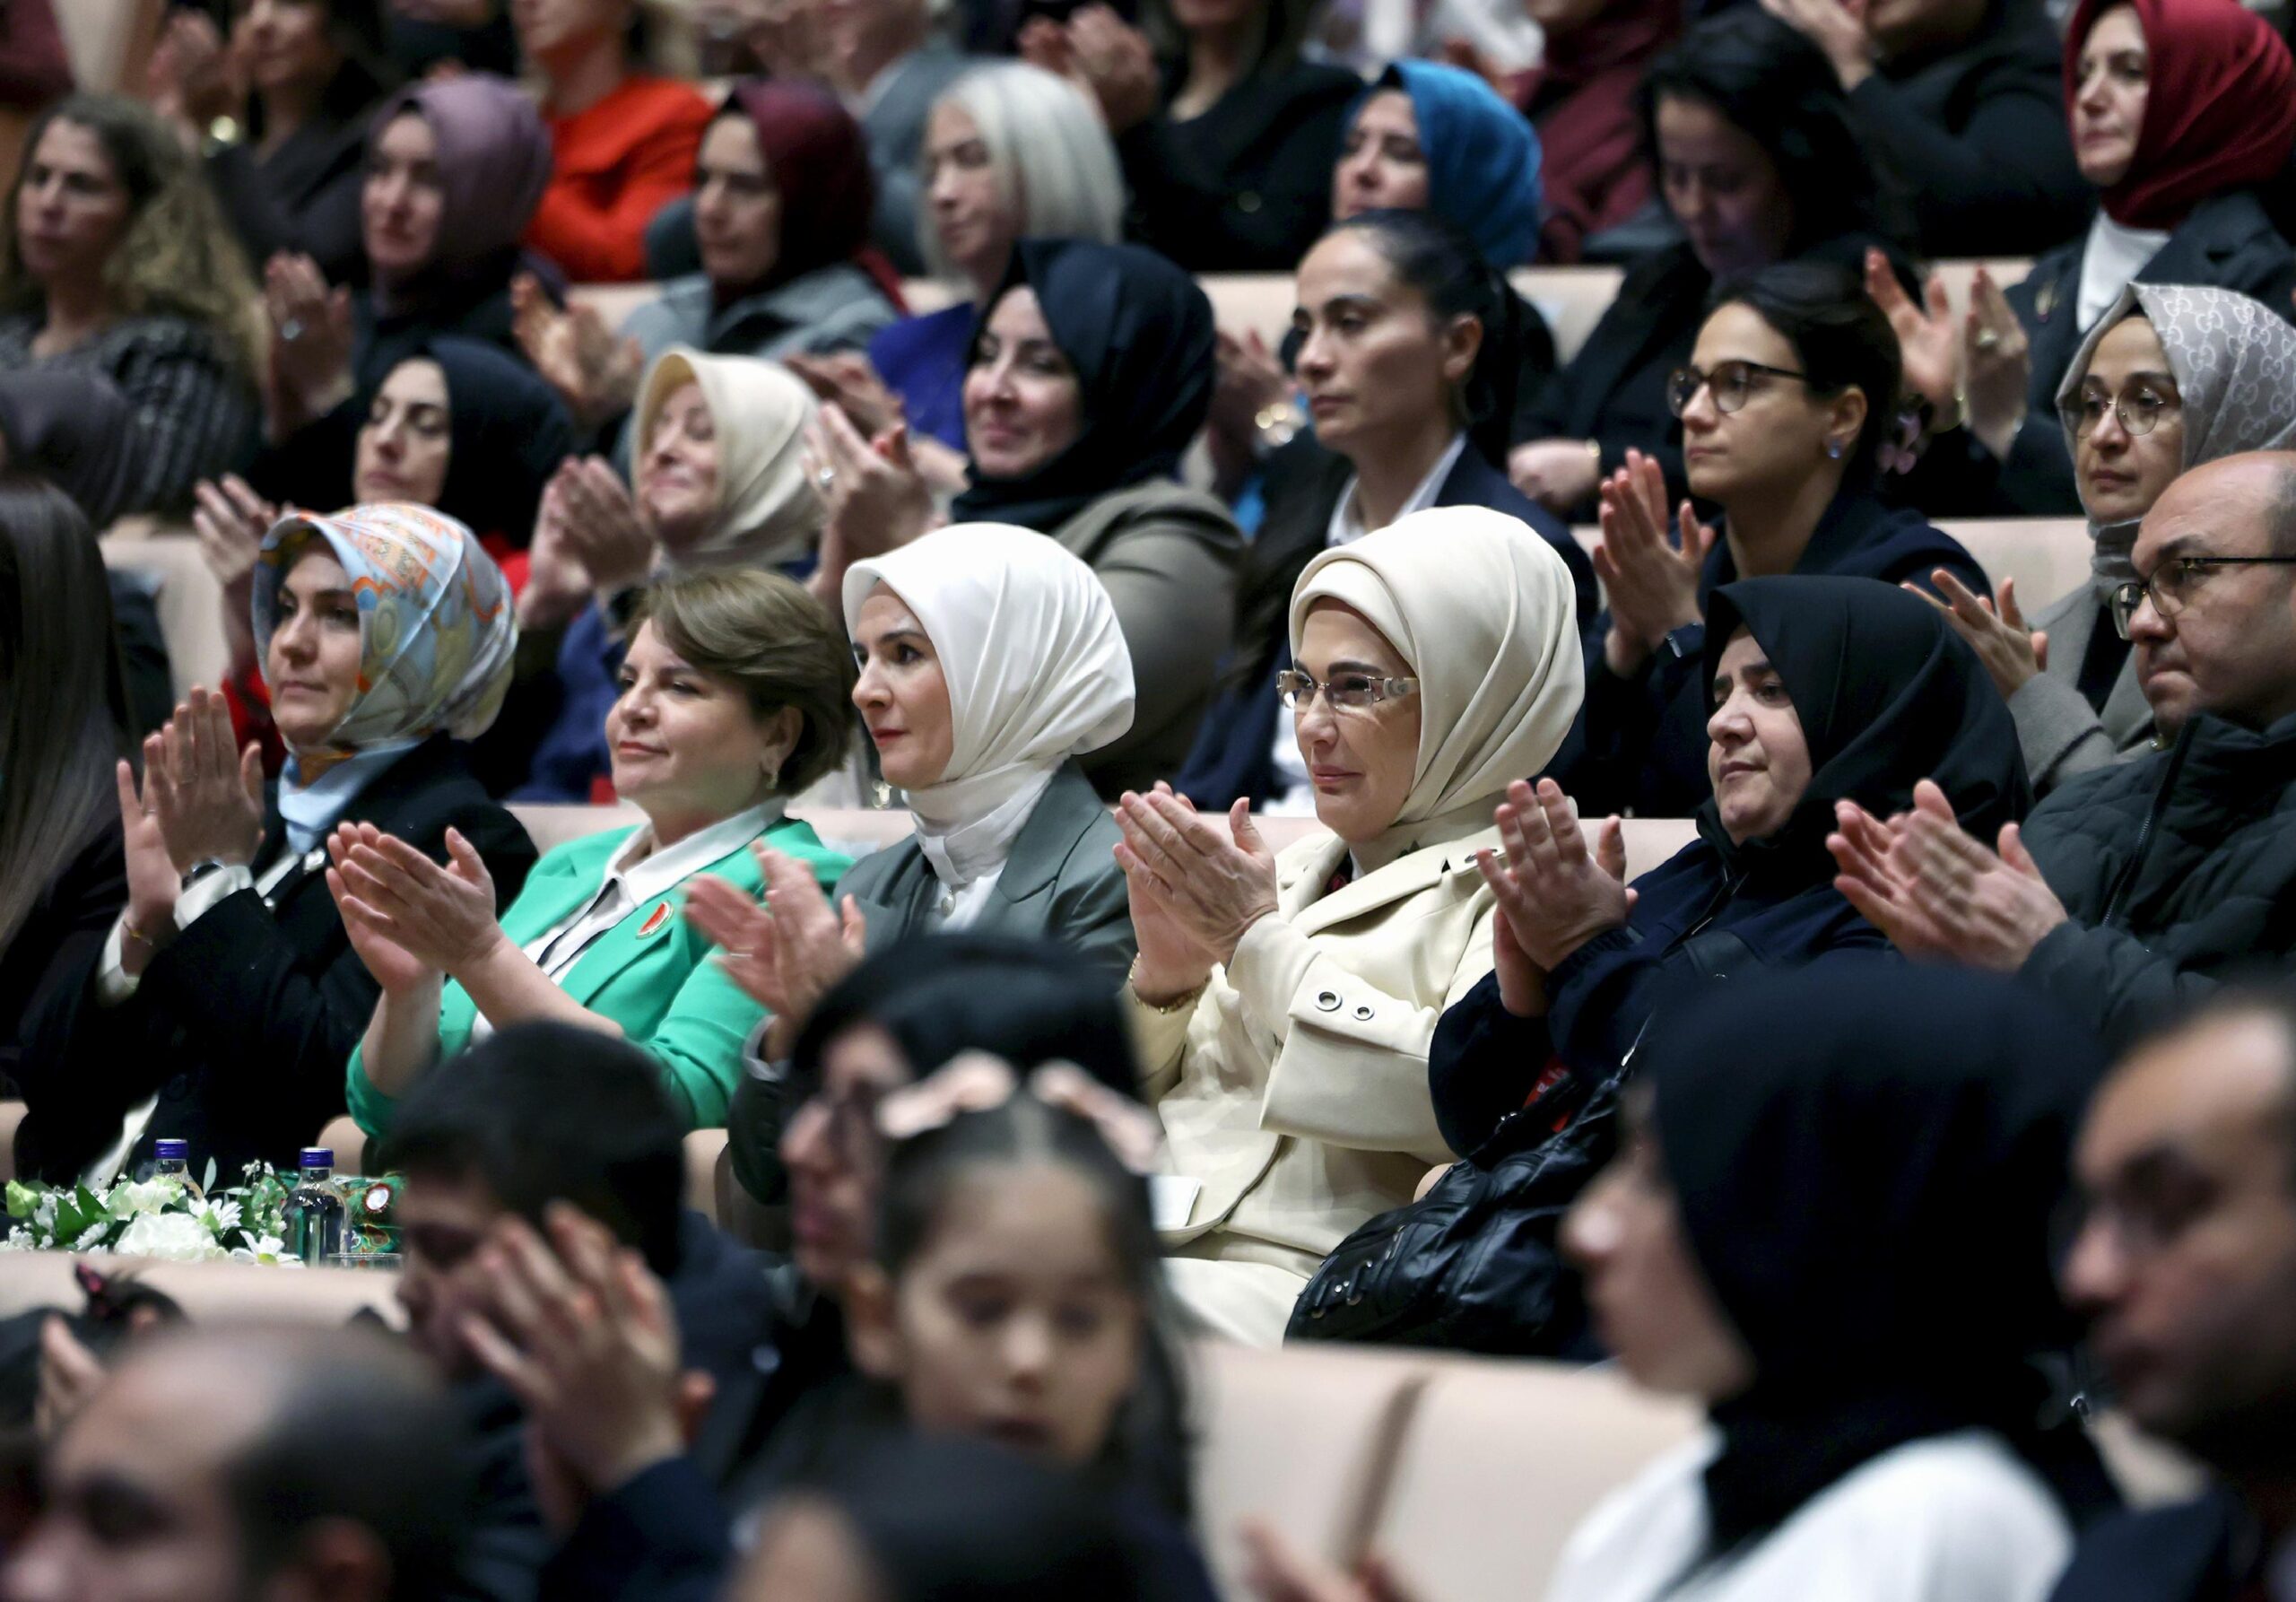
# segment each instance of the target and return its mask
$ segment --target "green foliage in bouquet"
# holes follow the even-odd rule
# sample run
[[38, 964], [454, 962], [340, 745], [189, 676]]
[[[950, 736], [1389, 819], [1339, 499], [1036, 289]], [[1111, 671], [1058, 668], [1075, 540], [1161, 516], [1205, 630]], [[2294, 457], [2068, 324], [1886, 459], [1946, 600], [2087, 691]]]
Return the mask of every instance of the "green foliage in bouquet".
[[214, 1167], [209, 1163], [206, 1188], [196, 1188], [175, 1177], [134, 1181], [123, 1175], [101, 1188], [83, 1183], [61, 1188], [31, 1181], [9, 1181], [4, 1190], [9, 1229], [0, 1250], [60, 1250], [187, 1261], [230, 1259], [275, 1264], [296, 1262], [284, 1249], [284, 1207], [291, 1186], [266, 1163], [249, 1163], [241, 1186], [213, 1191]]

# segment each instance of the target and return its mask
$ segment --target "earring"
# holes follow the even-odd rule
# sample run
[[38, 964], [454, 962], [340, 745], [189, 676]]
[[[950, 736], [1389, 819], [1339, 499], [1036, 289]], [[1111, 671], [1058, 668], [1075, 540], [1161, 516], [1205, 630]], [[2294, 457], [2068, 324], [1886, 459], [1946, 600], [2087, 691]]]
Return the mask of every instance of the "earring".
[[1838, 460], [1841, 458], [1843, 452], [1843, 448], [1839, 440], [1829, 440], [1826, 448], [1829, 458]]

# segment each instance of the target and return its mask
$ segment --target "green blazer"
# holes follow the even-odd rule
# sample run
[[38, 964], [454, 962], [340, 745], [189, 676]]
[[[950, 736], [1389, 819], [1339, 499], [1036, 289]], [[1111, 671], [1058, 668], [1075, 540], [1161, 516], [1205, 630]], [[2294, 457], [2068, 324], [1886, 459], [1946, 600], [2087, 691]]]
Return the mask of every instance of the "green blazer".
[[[590, 944], [561, 981], [571, 999], [621, 1025], [627, 1040], [651, 1054], [663, 1067], [665, 1085], [693, 1128], [721, 1126], [741, 1071], [743, 1044], [762, 1019], [763, 1010], [709, 958], [714, 949], [681, 915], [683, 896], [675, 891], [641, 904]], [[522, 947], [578, 912], [603, 883], [607, 863], [634, 830], [626, 828], [588, 836], [558, 847], [541, 858], [500, 922], [506, 936]], [[849, 859], [824, 846], [809, 824], [785, 817], [762, 831], [763, 841], [811, 866], [826, 893], [849, 867]], [[392, 1120], [396, 1101], [375, 1088], [363, 1071], [363, 1043], [350, 1058], [347, 1078], [349, 1110], [370, 1136], [384, 1135]], [[450, 980], [442, 990], [438, 1060], [449, 1058], [469, 1044], [476, 1006], [463, 987]], [[745, 843], [700, 871], [718, 875], [753, 896], [763, 891], [759, 867]]]

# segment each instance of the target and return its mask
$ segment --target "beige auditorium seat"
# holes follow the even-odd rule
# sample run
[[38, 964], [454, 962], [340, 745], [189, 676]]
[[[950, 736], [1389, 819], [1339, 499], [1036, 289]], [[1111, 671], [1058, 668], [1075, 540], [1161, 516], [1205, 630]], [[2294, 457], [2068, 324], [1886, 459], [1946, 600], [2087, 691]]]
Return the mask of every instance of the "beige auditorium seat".
[[1380, 1505], [1400, 1439], [1425, 1375], [1421, 1363], [1392, 1352], [1337, 1346], [1261, 1350], [1222, 1343], [1199, 1343], [1192, 1347], [1187, 1376], [1193, 1404], [1197, 1517], [1208, 1558], [1223, 1595], [1246, 1596], [1240, 1520], [1265, 1519], [1303, 1549], [1341, 1564], [1359, 1559], [1380, 1521]]
[[1560, 361], [1567, 362], [1575, 356], [1614, 299], [1624, 274], [1622, 269], [1607, 266], [1520, 268], [1509, 276], [1517, 292], [1537, 309], [1549, 326]]
[[[108, 1273], [131, 1273], [175, 1299], [195, 1322], [269, 1319], [344, 1323], [364, 1310], [371, 1310], [396, 1328], [405, 1322], [395, 1295], [398, 1276], [395, 1271], [315, 1267], [300, 1269], [236, 1262], [177, 1263], [107, 1258], [89, 1259]], [[75, 1256], [63, 1252], [0, 1253], [0, 1318], [47, 1305], [77, 1309], [84, 1303], [71, 1274]]]
[[2066, 594], [2088, 584], [2092, 547], [2084, 520], [2077, 518], [2003, 518], [1944, 521], [1938, 527], [1967, 547], [1997, 592], [2005, 579], [2013, 579], [2019, 605], [2029, 615]]
[[53, 6], [77, 88], [92, 92], [128, 92], [139, 89], [144, 63], [158, 35], [167, 0], [56, 0]]
[[1697, 1406], [1639, 1390], [1614, 1371], [1578, 1369], [1553, 1363], [1455, 1358], [1435, 1360], [1401, 1442], [1391, 1485], [1372, 1542], [1424, 1602], [1488, 1602], [1488, 1598], [1539, 1597], [1571, 1530], [1594, 1505], [1655, 1458], [1692, 1437], [1701, 1421]]
[[107, 535], [100, 544], [107, 566], [148, 576], [157, 582], [155, 602], [169, 657], [174, 692], [181, 698], [195, 683], [213, 688], [222, 684], [230, 669], [230, 649], [223, 625], [222, 586], [206, 564], [196, 537], [185, 533], [159, 533], [148, 538]]
[[526, 831], [539, 852], [545, 853], [558, 846], [613, 828], [631, 826], [643, 822], [643, 814], [632, 805], [588, 805], [541, 803], [510, 803], [508, 809]]

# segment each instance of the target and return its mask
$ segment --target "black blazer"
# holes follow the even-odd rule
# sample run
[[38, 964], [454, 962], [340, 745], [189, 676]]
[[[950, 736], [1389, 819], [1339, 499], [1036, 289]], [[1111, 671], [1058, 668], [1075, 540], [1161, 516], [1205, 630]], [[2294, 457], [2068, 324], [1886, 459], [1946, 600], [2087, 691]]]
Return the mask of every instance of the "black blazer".
[[[2083, 338], [2076, 309], [2087, 239], [2083, 237], [2037, 259], [2026, 280], [2005, 292], [2031, 343], [2027, 419], [2005, 461], [1995, 457], [1961, 430], [1935, 442], [1909, 485], [1909, 496], [1933, 516], [2082, 516], [2082, 508], [2056, 407], [2056, 395]], [[2215, 287], [2248, 294], [2283, 318], [2296, 322], [2296, 255], [2255, 193], [2238, 191], [2214, 196], [2196, 207], [2135, 276], [2140, 283]]]
[[[1288, 626], [1290, 596], [1304, 567], [1326, 547], [1330, 519], [1354, 471], [1349, 461], [1302, 435], [1279, 453], [1268, 471], [1268, 513], [1248, 556], [1248, 570], [1238, 605], [1239, 630], [1223, 691], [1209, 710], [1175, 787], [1202, 807], [1224, 809], [1240, 797], [1261, 802], [1269, 798], [1275, 779], [1271, 754], [1280, 710], [1272, 675], [1290, 660]], [[1523, 495], [1469, 443], [1442, 483], [1433, 504], [1439, 507], [1483, 506], [1518, 518], [1555, 548], [1572, 574], [1578, 622], [1582, 633], [1597, 612], [1597, 588], [1590, 560], [1561, 520]]]
[[[1630, 446], [1657, 459], [1666, 475], [1671, 499], [1689, 493], [1681, 451], [1681, 427], [1666, 404], [1666, 386], [1672, 371], [1688, 362], [1715, 287], [1711, 277], [1687, 242], [1657, 250], [1631, 266], [1613, 300], [1573, 360], [1542, 384], [1527, 387], [1517, 405], [1511, 439], [1515, 444], [1546, 439], [1594, 440], [1601, 445], [1603, 473], [1619, 469]], [[1857, 232], [1812, 246], [1796, 259], [1839, 265], [1862, 273], [1866, 250], [1877, 244], [1888, 250], [1910, 287], [1915, 283], [1899, 251], [1880, 239]], [[1568, 512], [1572, 522], [1595, 522], [1596, 501], [1591, 497]]]
[[[344, 1109], [344, 1065], [372, 1015], [379, 988], [352, 948], [324, 879], [323, 860], [307, 853], [265, 899], [251, 887], [225, 898], [184, 930], [147, 965], [135, 997], [114, 1009], [99, 1006], [91, 993], [99, 951], [83, 963], [66, 1005], [50, 1009], [20, 1058], [18, 1075], [30, 1111], [18, 1134], [18, 1171], [52, 1180], [65, 1180], [100, 1154], [129, 1110], [156, 1093], [160, 1103], [130, 1159], [140, 1159], [156, 1136], [189, 1140], [195, 1176], [213, 1158], [219, 1183], [237, 1182], [245, 1164], [258, 1158], [291, 1171], [299, 1150]], [[524, 829], [471, 778], [458, 747], [436, 736], [378, 773], [344, 814], [391, 833], [443, 862], [445, 830], [457, 828], [486, 860], [500, 907], [515, 898], [537, 855]], [[274, 789], [266, 805], [265, 847], [255, 869], [259, 881], [287, 849]]]
[[0, 1080], [16, 1082], [22, 1043], [41, 1016], [58, 1006], [82, 982], [98, 957], [126, 893], [121, 829], [107, 796], [96, 829], [46, 889], [11, 942], [0, 953]]

